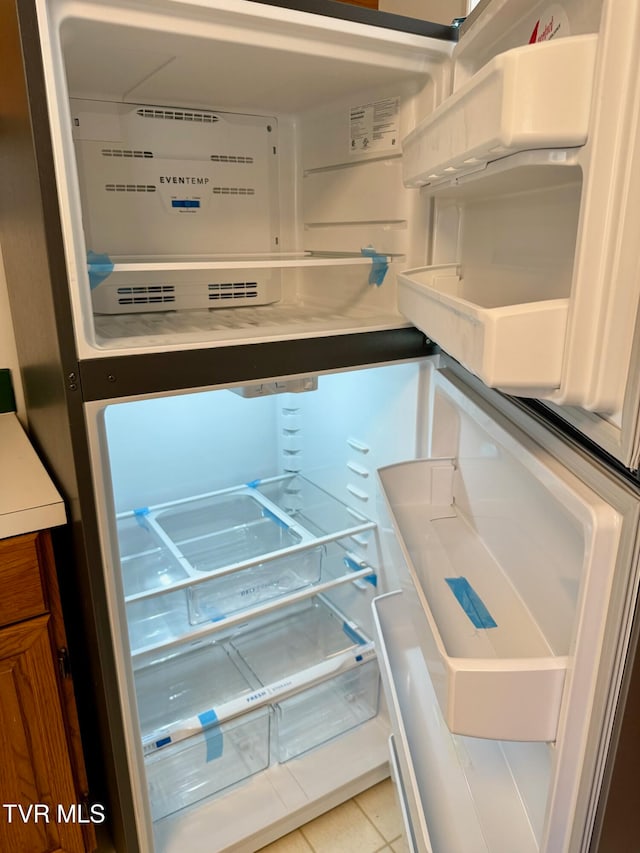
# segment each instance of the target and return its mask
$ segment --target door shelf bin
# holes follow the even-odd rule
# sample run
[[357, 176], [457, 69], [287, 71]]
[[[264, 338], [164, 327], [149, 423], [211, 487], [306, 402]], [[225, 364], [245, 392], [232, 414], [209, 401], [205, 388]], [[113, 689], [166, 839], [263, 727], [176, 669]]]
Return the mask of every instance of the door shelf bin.
[[596, 35], [580, 35], [514, 48], [493, 58], [413, 130], [403, 141], [403, 174], [405, 185], [415, 187], [439, 183], [482, 168], [489, 162], [525, 150], [583, 146], [587, 139], [597, 43]]
[[414, 627], [445, 722], [453, 733], [500, 740], [551, 741], [555, 739], [568, 659], [555, 653], [501, 565], [493, 557], [471, 524], [460, 514], [455, 504], [432, 503], [432, 492], [453, 467], [451, 460], [421, 460], [382, 468], [379, 473], [392, 522], [409, 575], [409, 586], [415, 590], [420, 607], [415, 609]]
[[558, 387], [560, 382], [569, 299], [563, 298], [534, 301], [534, 294], [522, 293], [522, 302], [510, 302], [515, 296], [506, 291], [489, 293], [491, 288], [478, 286], [464, 280], [457, 265], [443, 265], [409, 270], [399, 275], [399, 309], [410, 321], [489, 386], [516, 393], [529, 389]]

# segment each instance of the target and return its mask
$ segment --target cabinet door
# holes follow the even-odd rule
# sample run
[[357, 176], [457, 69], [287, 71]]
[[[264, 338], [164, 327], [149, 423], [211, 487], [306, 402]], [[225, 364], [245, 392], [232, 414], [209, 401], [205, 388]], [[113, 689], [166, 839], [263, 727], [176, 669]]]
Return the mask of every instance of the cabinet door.
[[[80, 853], [84, 848], [81, 824], [61, 819], [70, 814], [70, 808], [76, 801], [47, 627], [49, 619], [47, 615], [0, 629], [0, 804], [0, 849], [5, 853]], [[22, 809], [7, 808], [17, 800]], [[59, 816], [59, 806], [65, 811]]]

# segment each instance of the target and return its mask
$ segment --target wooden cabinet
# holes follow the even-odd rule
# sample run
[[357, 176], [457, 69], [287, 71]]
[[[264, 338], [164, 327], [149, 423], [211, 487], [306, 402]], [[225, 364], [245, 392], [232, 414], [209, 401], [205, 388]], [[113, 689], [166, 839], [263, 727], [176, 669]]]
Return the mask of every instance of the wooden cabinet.
[[95, 849], [95, 835], [85, 809], [87, 785], [77, 729], [77, 718], [71, 683], [60, 664], [65, 658], [65, 638], [49, 532], [40, 532], [0, 540], [0, 809], [0, 850], [4, 853], [82, 853]]

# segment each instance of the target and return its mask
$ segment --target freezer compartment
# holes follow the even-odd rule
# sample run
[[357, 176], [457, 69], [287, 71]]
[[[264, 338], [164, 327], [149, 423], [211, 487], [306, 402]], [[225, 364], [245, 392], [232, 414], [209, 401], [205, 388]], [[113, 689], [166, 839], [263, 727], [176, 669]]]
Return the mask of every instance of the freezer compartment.
[[514, 48], [494, 57], [447, 99], [403, 140], [404, 181], [406, 186], [416, 187], [439, 184], [482, 169], [490, 162], [525, 150], [584, 146], [588, 136], [597, 43], [597, 36], [589, 34], [553, 40]]
[[41, 39], [47, 58], [47, 92], [75, 327], [83, 357], [233, 344], [399, 328], [406, 325], [398, 311], [394, 278], [386, 269], [413, 250], [413, 236], [421, 234], [416, 260], [422, 254], [426, 231], [423, 214], [416, 229], [412, 224], [415, 198], [402, 184], [400, 141], [414, 125], [416, 115], [430, 111], [446, 76], [454, 43], [350, 22], [348, 39], [333, 18], [301, 12], [293, 18], [284, 11], [220, 2], [180, 7], [179, 24], [169, 5], [161, 10], [153, 0], [91, 3], [78, 8], [69, 0], [55, 0], [41, 12]]
[[[421, 460], [381, 469], [380, 478], [412, 582], [419, 601], [415, 628], [445, 720], [453, 733], [498, 739], [550, 741], [555, 739], [567, 665], [568, 648], [555, 652], [510, 577], [511, 566], [499, 564], [470, 520], [465, 517], [454, 496], [453, 482], [455, 467], [453, 460]], [[523, 540], [522, 547], [532, 547]]]
[[569, 307], [569, 298], [545, 298], [539, 289], [537, 277], [531, 274], [527, 277], [515, 273], [510, 280], [496, 276], [493, 280], [474, 274], [473, 268], [465, 275], [460, 266], [452, 264], [409, 270], [399, 275], [399, 306], [402, 313], [490, 387], [520, 390], [558, 387], [561, 380], [565, 336]]

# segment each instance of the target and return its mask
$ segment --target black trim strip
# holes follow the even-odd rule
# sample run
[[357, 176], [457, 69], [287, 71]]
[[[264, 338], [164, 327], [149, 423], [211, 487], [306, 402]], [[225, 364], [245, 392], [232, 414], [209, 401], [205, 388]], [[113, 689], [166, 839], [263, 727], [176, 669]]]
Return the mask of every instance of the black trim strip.
[[426, 342], [425, 336], [413, 327], [394, 330], [328, 337], [204, 349], [91, 359], [80, 362], [81, 384], [84, 402], [199, 388], [220, 384], [248, 382], [266, 378], [318, 372], [423, 357], [435, 351], [435, 345]]
[[640, 480], [640, 471], [628, 468], [619, 460], [606, 451], [549, 407], [545, 405], [543, 401], [528, 398], [514, 400], [523, 407], [535, 412], [548, 423], [552, 424], [567, 437], [572, 439], [591, 455], [614, 470], [626, 480], [632, 483], [637, 487]]
[[459, 36], [459, 30], [458, 26], [440, 24], [359, 6], [336, 0], [252, 0], [263, 4], [345, 20], [428, 37], [441, 40], [456, 42]]

